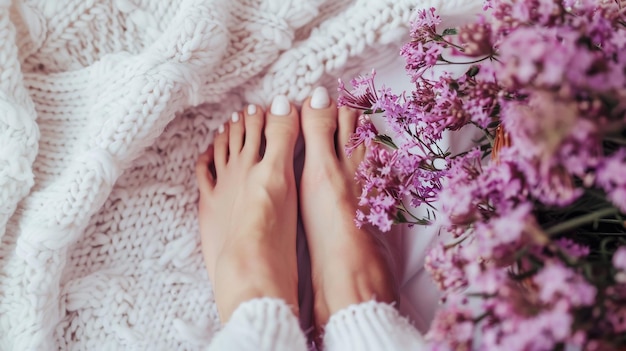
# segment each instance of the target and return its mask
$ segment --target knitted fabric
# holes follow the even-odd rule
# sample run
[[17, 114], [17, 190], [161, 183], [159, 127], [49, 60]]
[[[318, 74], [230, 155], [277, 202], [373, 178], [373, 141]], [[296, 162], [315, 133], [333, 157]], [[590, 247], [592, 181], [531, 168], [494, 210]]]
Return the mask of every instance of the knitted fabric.
[[[417, 330], [389, 304], [375, 301], [366, 302], [349, 306], [335, 313], [328, 322], [323, 339], [323, 351], [395, 351], [420, 350], [424, 348], [423, 338]], [[230, 320], [211, 342], [208, 351], [307, 351], [306, 340], [297, 320], [286, 302], [279, 299], [262, 298], [251, 300], [241, 304], [233, 313]]]
[[334, 86], [337, 75], [348, 70], [369, 70], [375, 61], [395, 54], [416, 7], [438, 6], [444, 12], [462, 4], [463, 0], [168, 0], [0, 0], [0, 350], [99, 349], [195, 350], [207, 345], [219, 325], [199, 246], [196, 203], [198, 197], [192, 169], [197, 156], [212, 141], [212, 131], [245, 102], [266, 105], [275, 94], [284, 94], [296, 102], [303, 100], [316, 85]]
[[229, 321], [211, 342], [210, 346], [207, 351], [219, 351], [223, 350], [238, 351], [306, 351], [307, 347], [305, 335], [298, 324], [298, 320], [284, 300], [269, 298], [262, 298], [248, 301], [241, 304], [233, 313]]
[[332, 316], [325, 328], [324, 343], [325, 348], [329, 350], [351, 350], [368, 351], [387, 350], [391, 351], [410, 350], [419, 350], [423, 348], [424, 344], [423, 338], [416, 328], [411, 325], [408, 320], [401, 316], [395, 308], [389, 304], [372, 301], [349, 306], [339, 311]]

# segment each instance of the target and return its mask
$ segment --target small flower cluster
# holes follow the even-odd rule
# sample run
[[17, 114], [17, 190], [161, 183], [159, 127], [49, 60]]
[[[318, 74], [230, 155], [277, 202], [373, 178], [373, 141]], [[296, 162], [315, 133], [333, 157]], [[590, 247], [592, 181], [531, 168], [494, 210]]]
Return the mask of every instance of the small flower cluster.
[[[626, 348], [626, 131], [626, 0], [487, 0], [484, 7], [488, 14], [465, 26], [440, 30], [441, 20], [434, 9], [419, 10], [411, 28], [411, 41], [400, 50], [415, 89], [398, 95], [386, 88], [376, 89], [373, 74], [353, 80], [351, 92], [341, 83], [339, 104], [361, 109], [364, 114], [381, 114], [394, 135], [381, 135], [371, 122], [362, 123], [346, 148], [348, 152], [364, 142], [369, 151], [356, 176], [363, 186], [356, 224], [369, 223], [386, 232], [396, 223], [437, 224], [452, 234], [453, 241], [433, 247], [426, 259], [426, 267], [441, 290], [445, 304], [438, 313], [428, 334], [433, 350], [559, 350], [564, 349], [617, 350]], [[438, 147], [445, 133], [454, 134], [461, 129], [474, 128], [483, 135], [474, 147], [456, 155]], [[429, 73], [435, 65], [466, 65], [467, 71], [459, 77], [447, 72], [434, 79]], [[424, 205], [431, 209], [423, 219], [413, 215], [411, 208]]]

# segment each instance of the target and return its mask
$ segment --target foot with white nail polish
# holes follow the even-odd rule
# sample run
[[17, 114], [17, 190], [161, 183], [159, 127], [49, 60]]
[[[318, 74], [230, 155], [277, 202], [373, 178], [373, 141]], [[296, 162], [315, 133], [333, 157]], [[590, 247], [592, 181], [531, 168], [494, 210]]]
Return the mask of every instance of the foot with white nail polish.
[[322, 87], [315, 89], [310, 99], [304, 102], [301, 113], [301, 122], [305, 145], [305, 163], [300, 188], [300, 209], [310, 251], [315, 302], [314, 313], [316, 328], [320, 331], [332, 314], [348, 306], [375, 299], [384, 302], [396, 301], [397, 292], [390, 265], [380, 234], [370, 229], [358, 229], [353, 221], [358, 205], [359, 187], [355, 180], [356, 169], [365, 156], [365, 147], [361, 146], [352, 153], [351, 157], [347, 157], [344, 148], [357, 126], [359, 114], [354, 110], [343, 107], [339, 109], [329, 98], [327, 90]]
[[[212, 146], [198, 160], [196, 170], [200, 194], [198, 215], [204, 260], [214, 289], [214, 294], [221, 321], [225, 323], [240, 303], [259, 297], [273, 297], [282, 299], [292, 306], [297, 315], [297, 273], [296, 252], [297, 192], [293, 168], [294, 146], [299, 133], [299, 118], [296, 110], [284, 96], [278, 96], [274, 100], [268, 113], [264, 113], [259, 106], [250, 105], [242, 112], [233, 113], [230, 121], [220, 128]], [[265, 149], [261, 156], [261, 145], [264, 139], [266, 144]]]

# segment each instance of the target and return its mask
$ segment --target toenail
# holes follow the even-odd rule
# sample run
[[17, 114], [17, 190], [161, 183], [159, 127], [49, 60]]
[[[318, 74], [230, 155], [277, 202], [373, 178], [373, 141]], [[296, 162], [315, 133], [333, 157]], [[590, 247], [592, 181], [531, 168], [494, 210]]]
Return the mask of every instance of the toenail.
[[271, 114], [278, 116], [285, 116], [289, 114], [291, 109], [291, 106], [286, 96], [282, 95], [277, 95], [273, 100], [271, 106]]
[[249, 104], [247, 108], [247, 111], [248, 115], [252, 115], [256, 114], [257, 110], [256, 105], [252, 104]]
[[234, 123], [238, 122], [240, 117], [238, 112], [233, 112], [231, 118], [233, 123]]
[[326, 108], [330, 106], [330, 98], [328, 92], [326, 88], [322, 86], [315, 88], [311, 96], [310, 106], [315, 109], [322, 109]]
[[218, 133], [220, 134], [224, 132], [225, 130], [225, 129], [224, 125], [220, 125], [218, 128]]

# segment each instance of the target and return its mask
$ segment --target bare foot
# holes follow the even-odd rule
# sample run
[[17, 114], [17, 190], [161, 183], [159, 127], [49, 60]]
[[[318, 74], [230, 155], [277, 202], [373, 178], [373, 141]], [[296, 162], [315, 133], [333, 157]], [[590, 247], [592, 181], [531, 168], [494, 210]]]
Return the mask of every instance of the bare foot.
[[359, 115], [356, 111], [343, 107], [338, 110], [335, 104], [329, 100], [325, 88], [317, 88], [310, 99], [305, 102], [302, 108], [302, 127], [305, 143], [305, 162], [300, 189], [300, 208], [311, 255], [313, 285], [315, 298], [315, 323], [318, 329], [328, 321], [330, 315], [350, 305], [374, 299], [386, 302], [396, 301], [397, 292], [385, 250], [377, 233], [370, 229], [358, 229], [353, 221], [357, 207], [360, 189], [355, 180], [355, 171], [365, 155], [365, 147], [357, 148], [349, 159], [344, 152], [344, 147], [355, 130]]
[[[213, 144], [199, 159], [197, 165], [197, 179], [200, 192], [199, 209], [199, 222], [203, 255], [210, 278], [213, 284], [216, 301], [221, 320], [225, 323], [240, 303], [258, 297], [274, 297], [283, 299], [292, 306], [297, 315], [297, 274], [296, 251], [297, 193], [293, 168], [294, 146], [299, 133], [299, 119], [296, 110], [283, 95], [275, 98], [269, 113], [265, 114], [259, 107], [251, 105], [244, 112], [234, 113], [231, 121], [220, 129]], [[263, 132], [267, 141], [264, 156], [259, 156]], [[209, 168], [212, 164], [215, 168], [215, 178]]]

